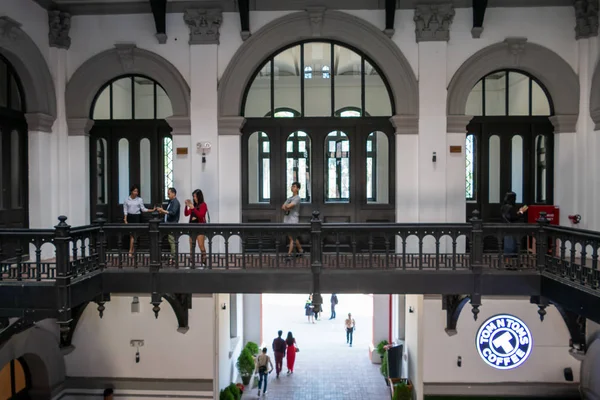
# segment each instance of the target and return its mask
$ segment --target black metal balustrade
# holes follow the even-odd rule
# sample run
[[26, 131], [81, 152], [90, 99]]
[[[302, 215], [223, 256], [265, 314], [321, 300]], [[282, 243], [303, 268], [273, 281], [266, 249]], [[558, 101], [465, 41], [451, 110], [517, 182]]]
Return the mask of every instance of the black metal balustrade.
[[[148, 224], [107, 224], [100, 214], [94, 224], [75, 228], [68, 225], [65, 217], [59, 217], [59, 224], [53, 229], [0, 229], [0, 281], [52, 281], [66, 277], [75, 278], [103, 269], [142, 269], [157, 270], [180, 269], [203, 270], [311, 269], [315, 272], [330, 269], [365, 270], [480, 270], [486, 268], [497, 270], [533, 270], [565, 279], [594, 290], [599, 290], [598, 252], [600, 245], [600, 233], [566, 228], [549, 226], [544, 214], [537, 224], [483, 224], [476, 211], [469, 223], [412, 224], [392, 223], [379, 224], [365, 223], [322, 223], [318, 212], [314, 212], [310, 224], [164, 224], [156, 213]], [[287, 256], [287, 236], [304, 238], [306, 253]], [[201, 253], [195, 245], [186, 253], [179, 252], [179, 247], [189, 241], [195, 244], [199, 235], [205, 236], [206, 254]], [[503, 241], [509, 235], [517, 240], [517, 253], [504, 254]], [[169, 235], [177, 244], [175, 254], [170, 252]], [[133, 253], [129, 254], [129, 242], [132, 235], [135, 244]], [[2, 252], [9, 247], [11, 252]]]

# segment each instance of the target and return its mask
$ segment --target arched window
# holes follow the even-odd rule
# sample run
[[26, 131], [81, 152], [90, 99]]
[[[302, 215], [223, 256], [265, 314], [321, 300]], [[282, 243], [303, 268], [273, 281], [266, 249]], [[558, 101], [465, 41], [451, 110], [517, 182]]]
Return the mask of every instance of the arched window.
[[25, 363], [20, 359], [14, 359], [0, 369], [0, 400], [10, 400], [25, 399], [29, 398], [27, 392], [31, 385], [29, 373]]
[[244, 117], [261, 117], [274, 115], [274, 110], [285, 108], [300, 110], [301, 117], [333, 117], [336, 110], [348, 107], [359, 109], [360, 115], [392, 116], [392, 101], [387, 84], [373, 63], [364, 56], [356, 51], [341, 45], [325, 42], [305, 42], [285, 49], [274, 55], [258, 70], [246, 94], [243, 111]]
[[515, 191], [517, 204], [547, 204], [551, 199], [553, 180], [547, 173], [552, 170], [552, 166], [547, 167], [546, 163], [551, 163], [553, 147], [553, 127], [549, 119], [553, 112], [552, 100], [543, 86], [535, 78], [524, 72], [512, 70], [501, 70], [490, 73], [478, 81], [469, 95], [466, 107], [466, 114], [474, 116], [468, 127], [465, 144], [465, 197], [467, 201], [467, 216], [474, 210], [478, 208], [485, 221], [501, 221], [500, 205], [506, 192]]
[[532, 77], [521, 72], [508, 70], [492, 72], [480, 80], [473, 88], [467, 100], [466, 115], [481, 116], [552, 116], [552, 106], [545, 89]]
[[168, 124], [164, 120], [173, 114], [172, 104], [166, 92], [159, 83], [147, 77], [138, 75], [129, 75], [115, 78], [107, 83], [98, 93], [89, 113], [95, 122], [90, 134], [95, 140], [90, 144], [93, 175], [91, 193], [93, 215], [97, 212], [103, 212], [112, 221], [119, 221], [122, 207], [119, 206], [128, 197], [131, 185], [137, 184], [140, 189], [140, 196], [149, 207], [167, 201], [168, 188], [172, 187], [174, 182], [173, 169], [173, 142]]
[[91, 118], [95, 120], [132, 120], [165, 119], [173, 114], [171, 102], [164, 89], [158, 83], [147, 77], [135, 75], [136, 76], [127, 76], [118, 78], [108, 83], [98, 94], [93, 104]]

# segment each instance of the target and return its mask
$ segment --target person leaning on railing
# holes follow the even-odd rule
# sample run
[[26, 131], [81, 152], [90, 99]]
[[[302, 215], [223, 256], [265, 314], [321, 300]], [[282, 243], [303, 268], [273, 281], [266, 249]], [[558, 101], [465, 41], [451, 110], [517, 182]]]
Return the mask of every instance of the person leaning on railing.
[[[507, 192], [504, 198], [503, 204], [501, 207], [501, 215], [504, 222], [509, 223], [514, 223], [522, 221], [524, 214], [527, 210], [529, 206], [525, 205], [517, 210], [516, 205], [516, 192]], [[517, 239], [511, 235], [504, 236], [504, 255], [513, 258], [517, 257]]]
[[[124, 220], [124, 224], [133, 223], [141, 223], [141, 212], [153, 212], [157, 208], [148, 209], [145, 207], [143, 199], [139, 196], [140, 188], [135, 184], [131, 186], [130, 193], [129, 197], [125, 199], [123, 204]], [[133, 258], [134, 248], [134, 237], [132, 234], [130, 237], [130, 243], [129, 256]]]
[[[207, 206], [204, 200], [203, 192], [197, 188], [192, 194], [193, 204], [189, 199], [185, 201], [186, 206], [183, 214], [190, 217], [189, 223], [207, 223], [210, 219]], [[206, 265], [205, 235], [197, 235], [197, 242], [201, 252], [201, 261], [203, 265]], [[190, 237], [190, 253], [192, 253], [192, 249], [194, 249], [195, 245]]]
[[[178, 191], [174, 188], [168, 188], [168, 194], [169, 202], [165, 210], [161, 207], [157, 209], [159, 213], [164, 215], [164, 223], [178, 223], [180, 218], [180, 204], [176, 196]], [[171, 253], [171, 257], [170, 264], [173, 264], [176, 256], [176, 247], [175, 238], [173, 234], [168, 234], [168, 240], [170, 247]]]

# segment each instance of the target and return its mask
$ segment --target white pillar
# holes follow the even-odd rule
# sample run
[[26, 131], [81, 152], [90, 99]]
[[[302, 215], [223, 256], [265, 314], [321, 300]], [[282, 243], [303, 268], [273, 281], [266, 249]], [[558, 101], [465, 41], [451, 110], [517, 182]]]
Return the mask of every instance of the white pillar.
[[[191, 173], [191, 190], [201, 189], [210, 212], [211, 222], [220, 222], [219, 197], [219, 174], [218, 165], [219, 151], [217, 113], [217, 76], [218, 44], [205, 44], [203, 45], [191, 45], [190, 53], [191, 87], [191, 147], [190, 151]], [[197, 143], [210, 143], [211, 148], [205, 151], [205, 157], [202, 156], [202, 151], [197, 149]]]
[[424, 347], [423, 330], [423, 319], [424, 295], [406, 295], [406, 321], [405, 344], [406, 348], [405, 352], [408, 358], [408, 369], [407, 374], [413, 385], [414, 390], [413, 399], [418, 400], [423, 400], [424, 396], [423, 389], [423, 373], [424, 369], [423, 362]]
[[[54, 216], [63, 215], [69, 217], [68, 221], [71, 226], [82, 225], [89, 222], [89, 211], [83, 220], [71, 216], [82, 212], [75, 212], [71, 207], [71, 203], [77, 208], [82, 206], [82, 191], [89, 192], [89, 185], [83, 186], [80, 180], [74, 185], [70, 185], [69, 144], [69, 139], [66, 118], [65, 90], [67, 82], [67, 48], [49, 47], [49, 62], [53, 77], [56, 90], [57, 118], [53, 127], [52, 151], [54, 154], [52, 166], [53, 180], [53, 189], [52, 193], [56, 193], [55, 202], [53, 209]], [[77, 152], [88, 152], [87, 148], [76, 148]], [[89, 162], [84, 166], [79, 164], [77, 168], [89, 168]], [[84, 205], [89, 208], [89, 201]]]
[[261, 344], [262, 305], [261, 294], [243, 294], [243, 334], [244, 346], [247, 342], [251, 341], [260, 346]]
[[[446, 84], [447, 42], [419, 42], [419, 149], [418, 153], [419, 161], [419, 222], [446, 222], [446, 171], [447, 151], [446, 114], [446, 101], [447, 95]], [[427, 248], [426, 252], [436, 251]], [[429, 247], [432, 243], [425, 243]], [[435, 163], [433, 160], [435, 152]]]

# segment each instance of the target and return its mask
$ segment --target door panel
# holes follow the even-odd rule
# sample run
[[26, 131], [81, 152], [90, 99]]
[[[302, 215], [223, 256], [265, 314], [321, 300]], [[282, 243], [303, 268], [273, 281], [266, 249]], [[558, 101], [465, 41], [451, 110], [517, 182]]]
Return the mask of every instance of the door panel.
[[[313, 211], [319, 210], [322, 221], [344, 223], [373, 221], [380, 222], [395, 222], [395, 172], [394, 157], [395, 141], [394, 132], [388, 118], [249, 118], [243, 129], [242, 152], [243, 222], [283, 222], [283, 214], [280, 210], [281, 205], [291, 194], [288, 167], [299, 181], [307, 184], [308, 195], [301, 204], [300, 222], [310, 222]], [[260, 172], [261, 162], [270, 166], [270, 175], [265, 184], [270, 186], [270, 199], [260, 202], [257, 198], [255, 185], [263, 185], [262, 180], [255, 178], [266, 174]], [[259, 161], [256, 154], [261, 154], [262, 145], [257, 145], [257, 140], [260, 136], [269, 141], [270, 152], [268, 161]], [[303, 179], [302, 158], [308, 155], [311, 172]], [[298, 132], [302, 132], [302, 137], [310, 140], [310, 145], [298, 146]], [[326, 251], [336, 242], [336, 238], [324, 238]], [[379, 203], [374, 187], [382, 187]], [[372, 132], [381, 132], [370, 137]], [[349, 237], [344, 242], [351, 243]]]
[[[0, 118], [0, 228], [29, 228], [28, 213], [28, 151], [27, 128], [26, 122], [18, 118]], [[14, 257], [16, 248], [20, 247], [26, 254], [28, 250], [27, 243], [9, 243], [3, 242], [1, 249], [1, 259]]]
[[[474, 210], [479, 210], [482, 219], [487, 222], [502, 222], [500, 210], [505, 194], [513, 190], [517, 195], [517, 205], [552, 204], [553, 174], [553, 128], [547, 117], [475, 117], [467, 127], [468, 133], [475, 135], [475, 199], [467, 202], [467, 218], [470, 219]], [[545, 151], [543, 160], [547, 163], [543, 185], [538, 182], [540, 153], [536, 146], [536, 138], [541, 135], [545, 138]], [[543, 190], [545, 196], [537, 195]]]
[[[165, 137], [170, 137], [170, 127], [163, 120], [151, 120], [147, 121], [96, 121], [91, 132], [90, 150], [91, 168], [91, 208], [93, 221], [97, 212], [103, 212], [108, 222], [123, 222], [123, 202], [128, 195], [130, 187], [134, 184], [138, 185], [146, 206], [150, 208], [156, 205], [162, 205], [165, 199], [164, 186], [164, 156], [163, 141]], [[147, 214], [142, 217], [143, 222], [151, 217]]]

